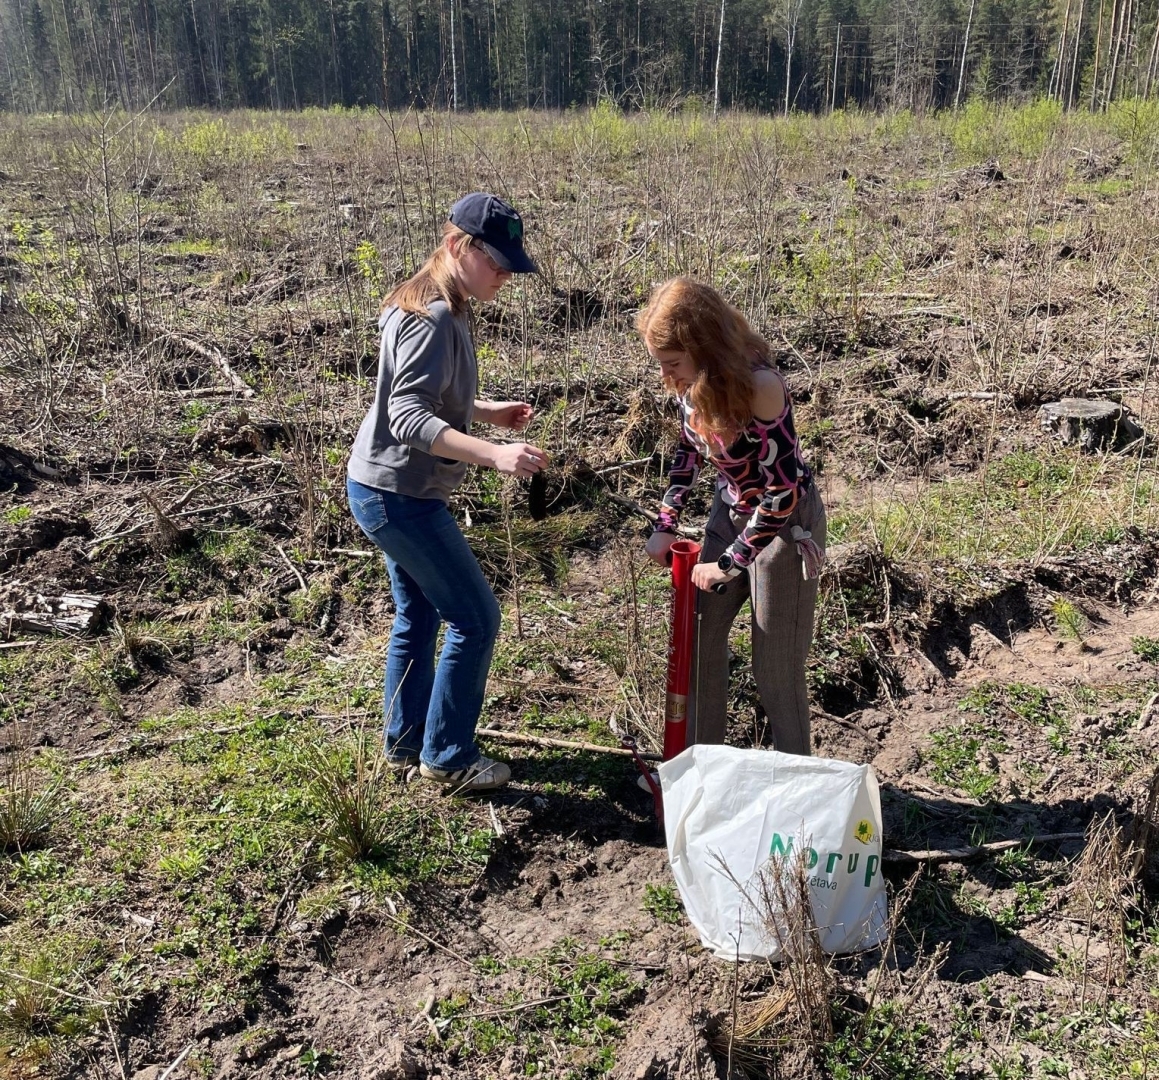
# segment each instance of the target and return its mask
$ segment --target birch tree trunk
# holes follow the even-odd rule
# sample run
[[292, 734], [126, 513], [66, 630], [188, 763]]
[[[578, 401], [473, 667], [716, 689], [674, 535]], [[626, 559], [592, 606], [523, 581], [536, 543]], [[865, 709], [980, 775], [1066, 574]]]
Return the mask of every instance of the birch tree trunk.
[[1078, 58], [1082, 29], [1082, 22], [1085, 4], [1085, 0], [1080, 0], [1079, 8], [1075, 28], [1074, 46], [1071, 66], [1070, 79], [1066, 105], [1067, 110], [1074, 108], [1078, 65]]
[[458, 104], [456, 45], [454, 7], [454, 0], [450, 0], [450, 39], [452, 74], [452, 85], [453, 89], [452, 100], [452, 110], [457, 112]]
[[1105, 0], [1099, 0], [1099, 13], [1094, 56], [1094, 65], [1091, 84], [1090, 110], [1094, 111], [1096, 105], [1099, 69]]
[[723, 34], [723, 27], [725, 15], [725, 0], [721, 0], [721, 5], [714, 79], [714, 94], [713, 117], [716, 118], [719, 108], [719, 84]]
[[789, 113], [791, 96], [792, 61], [799, 22], [804, 0], [783, 0], [783, 7], [781, 8], [782, 24], [785, 33], [786, 47], [785, 91], [783, 112], [786, 117]]
[[1157, 18], [1147, 69], [1146, 79], [1143, 94], [1143, 98], [1149, 98], [1156, 71], [1156, 67], [1159, 62], [1159, 18]]
[[959, 108], [964, 81], [964, 77], [970, 33], [977, 0], [972, 0], [965, 29], [959, 76], [954, 106], [955, 110]]
[[1071, 0], [1067, 0], [1063, 23], [1048, 92], [1049, 97], [1057, 97], [1061, 103], [1064, 99], [1063, 86], [1066, 74], [1067, 34], [1068, 35], [1071, 10]]

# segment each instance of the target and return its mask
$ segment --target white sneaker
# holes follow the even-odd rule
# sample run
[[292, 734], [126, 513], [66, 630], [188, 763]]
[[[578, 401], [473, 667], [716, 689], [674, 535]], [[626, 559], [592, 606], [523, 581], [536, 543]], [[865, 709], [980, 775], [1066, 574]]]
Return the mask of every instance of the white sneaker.
[[450, 771], [433, 768], [421, 763], [419, 771], [421, 776], [452, 788], [456, 792], [476, 792], [494, 790], [507, 784], [511, 777], [510, 767], [504, 762], [496, 762], [481, 755], [474, 764], [462, 769]]

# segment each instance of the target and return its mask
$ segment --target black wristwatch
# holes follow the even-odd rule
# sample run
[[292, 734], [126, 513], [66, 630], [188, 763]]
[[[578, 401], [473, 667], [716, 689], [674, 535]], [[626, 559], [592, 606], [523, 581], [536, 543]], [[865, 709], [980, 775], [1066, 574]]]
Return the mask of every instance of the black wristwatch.
[[719, 569], [727, 574], [731, 577], [737, 576], [741, 573], [743, 568], [737, 567], [732, 554], [727, 551], [717, 559], [717, 565]]

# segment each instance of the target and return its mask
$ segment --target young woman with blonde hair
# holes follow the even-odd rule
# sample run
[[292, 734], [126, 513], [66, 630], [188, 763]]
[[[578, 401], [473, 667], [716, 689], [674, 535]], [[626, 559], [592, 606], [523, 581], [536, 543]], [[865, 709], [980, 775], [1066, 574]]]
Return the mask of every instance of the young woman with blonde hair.
[[647, 554], [662, 565], [666, 560], [686, 497], [706, 460], [717, 468], [716, 491], [693, 581], [698, 588], [697, 631], [689, 696], [689, 743], [724, 743], [727, 725], [728, 633], [745, 599], [751, 599], [753, 672], [777, 750], [798, 754], [810, 754], [810, 726], [805, 670], [810, 645], [826, 531], [826, 511], [796, 436], [789, 388], [772, 361], [770, 348], [739, 311], [708, 286], [680, 276], [655, 287], [636, 324], [651, 357], [659, 364], [663, 385], [678, 395], [684, 423], [656, 527], [646, 546]]
[[[515, 273], [535, 273], [536, 266], [523, 249], [523, 223], [514, 209], [497, 196], [476, 192], [454, 203], [442, 243], [415, 274], [388, 294], [378, 323], [382, 332], [376, 397], [357, 435], [348, 464], [347, 491], [351, 510], [362, 531], [384, 552], [396, 609], [384, 674], [385, 754], [392, 768], [419, 767], [419, 775], [462, 791], [481, 791], [500, 787], [510, 779], [510, 767], [482, 756], [474, 740], [500, 617], [499, 605], [446, 504], [471, 463], [519, 477], [530, 477], [548, 464], [543, 450], [524, 442], [497, 444], [470, 435], [472, 419], [519, 432], [532, 420], [528, 403], [477, 401], [477, 366], [468, 302], [490, 302]], [[447, 628], [436, 667], [434, 654], [440, 622]]]

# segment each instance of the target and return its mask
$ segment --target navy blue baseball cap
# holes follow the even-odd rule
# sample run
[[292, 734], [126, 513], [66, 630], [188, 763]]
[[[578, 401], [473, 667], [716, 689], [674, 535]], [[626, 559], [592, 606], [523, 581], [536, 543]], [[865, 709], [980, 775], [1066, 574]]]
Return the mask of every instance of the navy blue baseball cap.
[[490, 256], [500, 267], [514, 273], [537, 273], [539, 269], [523, 248], [523, 222], [517, 211], [501, 198], [489, 193], [473, 193], [462, 197], [451, 208], [449, 218], [451, 223], [479, 241]]

